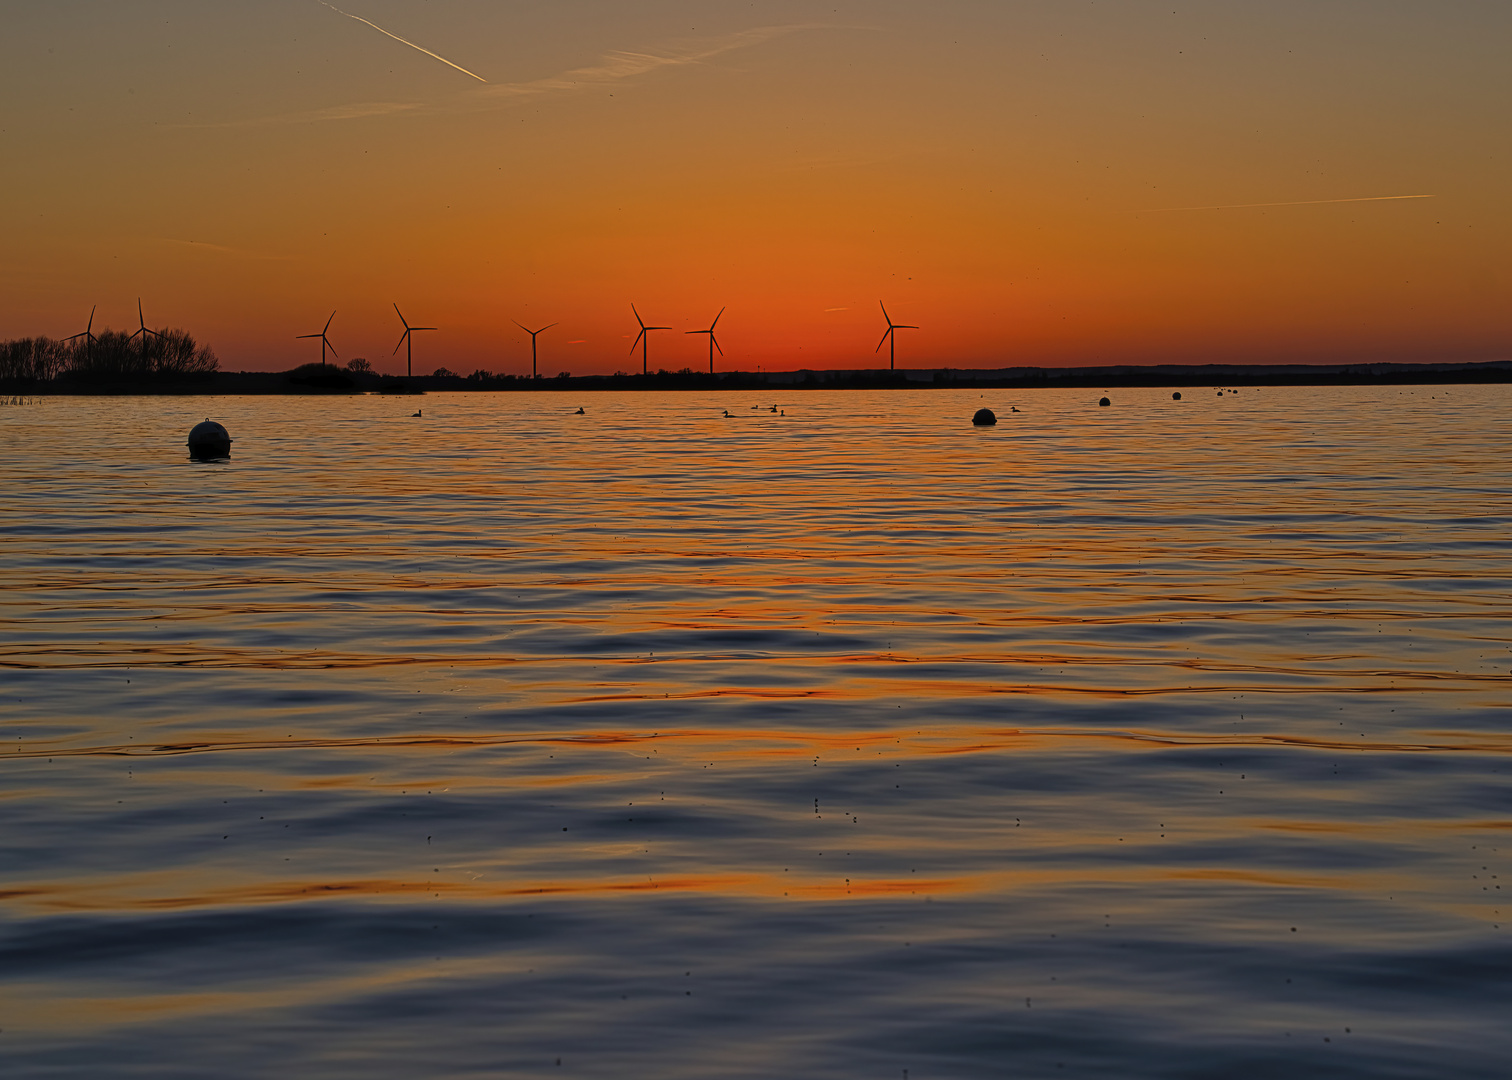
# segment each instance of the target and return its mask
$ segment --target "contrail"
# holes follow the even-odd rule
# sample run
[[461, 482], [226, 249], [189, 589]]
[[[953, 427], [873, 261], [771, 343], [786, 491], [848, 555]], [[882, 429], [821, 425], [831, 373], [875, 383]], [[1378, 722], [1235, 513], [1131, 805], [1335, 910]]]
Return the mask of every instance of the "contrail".
[[390, 32], [370, 21], [342, 10], [324, 0], [319, 0], [322, 5], [337, 13], [360, 22], [399, 42], [419, 51], [481, 82], [488, 83], [482, 77], [421, 46]]
[[1437, 196], [1430, 194], [1365, 197], [1321, 200], [1313, 200], [1224, 205], [1220, 206], [1199, 206], [1155, 209], [1139, 212], [1148, 213], [1193, 211], [1313, 205], [1418, 199], [1432, 198]]

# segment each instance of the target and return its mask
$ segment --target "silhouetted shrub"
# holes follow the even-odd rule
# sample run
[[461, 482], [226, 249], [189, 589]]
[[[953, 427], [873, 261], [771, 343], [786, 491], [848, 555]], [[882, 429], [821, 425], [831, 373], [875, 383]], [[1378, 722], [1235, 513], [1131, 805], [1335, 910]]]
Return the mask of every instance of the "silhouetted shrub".
[[144, 380], [211, 374], [219, 369], [218, 359], [210, 348], [199, 345], [186, 330], [169, 328], [132, 334], [104, 329], [91, 340], [86, 337], [65, 342], [39, 337], [0, 342], [0, 379], [43, 382], [65, 379], [88, 381], [103, 378], [126, 378]]
[[369, 361], [363, 358], [353, 358], [347, 362], [346, 369], [351, 373], [364, 375], [372, 373], [372, 367]]

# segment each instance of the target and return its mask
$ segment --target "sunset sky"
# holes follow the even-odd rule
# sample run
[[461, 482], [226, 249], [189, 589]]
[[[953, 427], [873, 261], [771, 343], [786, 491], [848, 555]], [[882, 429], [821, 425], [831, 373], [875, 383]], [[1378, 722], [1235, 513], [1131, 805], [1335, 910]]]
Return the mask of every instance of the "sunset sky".
[[[183, 326], [216, 348], [226, 369], [280, 369], [318, 358], [318, 342], [293, 340], [326, 322], [339, 355], [402, 372], [396, 301], [412, 322], [441, 327], [417, 343], [417, 370], [529, 372], [530, 340], [513, 322], [562, 324], [540, 337], [543, 371], [634, 371], [632, 300], [649, 322], [693, 330], [728, 308], [719, 328], [725, 368], [875, 367], [883, 300], [896, 320], [922, 327], [899, 335], [899, 367], [1109, 363], [1496, 359], [1512, 356], [1512, 5], [1502, 0], [1374, 0], [794, 2], [343, 0], [334, 8], [315, 0], [52, 0], [6, 5], [0, 44], [0, 143], [5, 195], [0, 223], [0, 337], [75, 334], [97, 303], [96, 326], [134, 327], [139, 295], [150, 325]], [[652, 368], [705, 365], [706, 339], [672, 332], [652, 339]]]

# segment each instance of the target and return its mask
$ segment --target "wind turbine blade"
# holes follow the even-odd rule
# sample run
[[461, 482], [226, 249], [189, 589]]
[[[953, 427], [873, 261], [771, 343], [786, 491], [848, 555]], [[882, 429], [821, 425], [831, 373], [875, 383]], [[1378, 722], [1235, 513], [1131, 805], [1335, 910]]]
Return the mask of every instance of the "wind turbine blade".
[[715, 348], [721, 356], [723, 356], [723, 352], [715, 336], [711, 332], [710, 337]]
[[549, 329], [559, 324], [559, 322], [553, 322], [555, 323], [549, 324], [545, 327], [541, 328], [542, 329], [536, 333], [543, 332], [547, 329]]
[[879, 352], [882, 344], [885, 344], [888, 338], [893, 332], [893, 328], [890, 323], [887, 331], [885, 331], [875, 351], [873, 352]]
[[326, 324], [321, 333], [322, 337], [328, 330], [330, 325], [334, 318], [335, 313], [334, 309], [332, 315], [328, 319]]
[[891, 321], [884, 304], [879, 300], [879, 305], [883, 311], [884, 317], [890, 327], [891, 325]]
[[919, 329], [919, 326], [907, 325], [899, 325], [894, 328], [897, 329]]
[[396, 354], [399, 348], [403, 345], [405, 341], [410, 335], [410, 330], [406, 328], [406, 331], [402, 334], [391, 355]]
[[516, 325], [520, 328], [527, 333], [534, 333], [522, 324], [521, 324], [516, 320], [510, 320]]
[[92, 330], [92, 320], [98, 306], [92, 306], [91, 312], [87, 326], [87, 332]]
[[139, 297], [139, 326], [145, 328], [145, 321], [143, 315], [142, 303]]
[[700, 330], [689, 330], [684, 333], [690, 335], [695, 334], [699, 334], [710, 333], [710, 331]]
[[632, 301], [632, 310], [639, 324], [644, 331], [645, 325], [638, 313], [638, 311]]
[[629, 354], [632, 355], [641, 340], [646, 334], [646, 329], [642, 328], [641, 332], [637, 336], [632, 345]]
[[711, 325], [710, 330], [712, 332], [716, 326], [725, 309], [723, 306]]
[[323, 342], [326, 347], [329, 347], [331, 352], [333, 356], [337, 356], [339, 359], [339, 355], [333, 346], [328, 341], [323, 339]]
[[401, 322], [405, 327], [407, 331], [410, 328], [408, 323], [404, 318], [401, 311], [397, 308], [397, 303], [393, 304], [397, 313], [401, 320]]

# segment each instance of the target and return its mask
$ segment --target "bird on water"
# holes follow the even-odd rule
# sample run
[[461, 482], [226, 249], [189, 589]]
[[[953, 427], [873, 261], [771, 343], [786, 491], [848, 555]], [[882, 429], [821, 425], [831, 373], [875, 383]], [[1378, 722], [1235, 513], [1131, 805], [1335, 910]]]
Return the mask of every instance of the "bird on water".
[[417, 410], [417, 412], [413, 414], [412, 413], [412, 417], [422, 417], [422, 410]]

